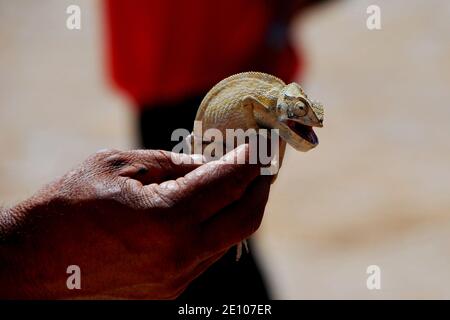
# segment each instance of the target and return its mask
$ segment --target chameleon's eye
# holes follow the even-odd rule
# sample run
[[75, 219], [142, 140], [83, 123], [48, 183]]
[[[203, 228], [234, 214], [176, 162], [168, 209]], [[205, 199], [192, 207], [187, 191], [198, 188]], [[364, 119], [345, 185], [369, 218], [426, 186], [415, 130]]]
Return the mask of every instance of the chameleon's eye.
[[306, 115], [307, 111], [307, 107], [305, 103], [301, 101], [298, 101], [295, 105], [295, 114], [300, 117]]

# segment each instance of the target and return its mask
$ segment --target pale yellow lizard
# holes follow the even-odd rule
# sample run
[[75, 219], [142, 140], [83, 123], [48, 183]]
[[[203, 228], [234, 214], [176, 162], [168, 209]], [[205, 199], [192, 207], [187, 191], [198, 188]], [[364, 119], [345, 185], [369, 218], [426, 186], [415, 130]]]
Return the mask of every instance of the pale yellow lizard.
[[[279, 159], [280, 167], [284, 156], [286, 143], [290, 145], [296, 150], [306, 152], [318, 145], [318, 138], [311, 127], [323, 127], [323, 106], [318, 102], [310, 100], [300, 85], [294, 82], [286, 85], [281, 79], [268, 74], [257, 72], [245, 72], [230, 76], [216, 84], [206, 95], [200, 105], [195, 119], [194, 130], [190, 137], [196, 139], [200, 132], [202, 137], [206, 130], [213, 128], [219, 130], [225, 138], [227, 129], [258, 129], [263, 128], [279, 130], [280, 142]], [[242, 250], [242, 245], [238, 245], [238, 259]], [[203, 138], [203, 143], [211, 143]], [[193, 139], [189, 142], [193, 147]]]

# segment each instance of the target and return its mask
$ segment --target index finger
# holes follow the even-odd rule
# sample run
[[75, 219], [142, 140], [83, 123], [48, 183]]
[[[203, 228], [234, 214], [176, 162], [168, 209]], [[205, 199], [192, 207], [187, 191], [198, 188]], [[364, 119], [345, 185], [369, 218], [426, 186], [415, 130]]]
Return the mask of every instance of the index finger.
[[121, 169], [119, 173], [120, 176], [132, 178], [141, 182], [143, 185], [153, 183], [159, 183], [166, 180], [175, 179], [184, 175], [198, 167], [206, 161], [201, 155], [194, 154], [192, 155], [176, 153], [162, 150], [131, 150], [133, 151], [122, 152], [119, 156], [129, 160], [129, 165]]

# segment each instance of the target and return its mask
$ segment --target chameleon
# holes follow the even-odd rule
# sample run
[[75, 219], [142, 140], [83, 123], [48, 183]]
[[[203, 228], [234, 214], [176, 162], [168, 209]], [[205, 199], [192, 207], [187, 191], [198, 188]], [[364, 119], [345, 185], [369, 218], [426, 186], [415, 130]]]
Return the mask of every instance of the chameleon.
[[[316, 147], [319, 141], [312, 127], [323, 127], [324, 111], [321, 102], [311, 100], [300, 85], [294, 82], [287, 84], [277, 77], [266, 73], [258, 72], [243, 72], [228, 77], [216, 84], [204, 97], [197, 111], [195, 119], [193, 133], [187, 137], [187, 144], [191, 144], [191, 152], [193, 147], [193, 143], [199, 132], [203, 133], [210, 128], [218, 129], [225, 138], [227, 129], [278, 129], [280, 138], [279, 153], [279, 162], [281, 166], [287, 144], [299, 151], [306, 152]], [[242, 253], [242, 244], [238, 244], [237, 261]], [[207, 144], [212, 142], [202, 139], [202, 143]], [[224, 143], [224, 141], [213, 141], [217, 143]], [[201, 128], [197, 127], [201, 124]]]

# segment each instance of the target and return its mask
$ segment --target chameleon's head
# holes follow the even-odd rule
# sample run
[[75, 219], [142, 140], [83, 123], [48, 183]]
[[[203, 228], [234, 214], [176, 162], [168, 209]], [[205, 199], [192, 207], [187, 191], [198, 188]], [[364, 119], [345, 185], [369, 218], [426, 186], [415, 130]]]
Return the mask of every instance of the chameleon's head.
[[318, 138], [311, 127], [323, 127], [323, 106], [318, 102], [309, 100], [306, 94], [300, 86], [296, 83], [290, 83], [281, 90], [277, 102], [276, 112], [278, 120], [280, 124], [280, 134], [291, 146], [300, 151], [307, 151], [318, 145]]

